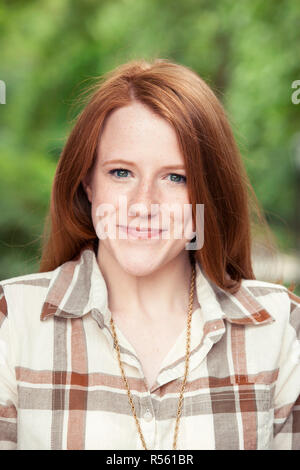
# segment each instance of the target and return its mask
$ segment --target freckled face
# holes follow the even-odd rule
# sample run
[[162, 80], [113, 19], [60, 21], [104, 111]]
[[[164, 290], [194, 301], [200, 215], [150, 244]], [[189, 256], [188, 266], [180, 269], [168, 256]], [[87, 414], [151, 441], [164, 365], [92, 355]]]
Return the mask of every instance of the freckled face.
[[[83, 183], [92, 208], [92, 219], [98, 237], [100, 250], [105, 249], [121, 266], [126, 271], [136, 276], [149, 274], [178, 256], [189, 256], [185, 246], [193, 236], [193, 227], [190, 210], [184, 214], [184, 204], [190, 204], [186, 182], [184, 160], [179, 148], [175, 131], [167, 121], [153, 113], [149, 108], [138, 102], [133, 102], [128, 106], [115, 110], [107, 120], [99, 142], [97, 158], [89, 179], [85, 179]], [[132, 229], [153, 229], [152, 232], [140, 232]], [[153, 228], [165, 230], [162, 232], [155, 232]], [[112, 235], [104, 237], [105, 230]], [[104, 219], [108, 223], [104, 228]], [[116, 228], [113, 234], [112, 227]], [[123, 224], [124, 228], [118, 227]]]

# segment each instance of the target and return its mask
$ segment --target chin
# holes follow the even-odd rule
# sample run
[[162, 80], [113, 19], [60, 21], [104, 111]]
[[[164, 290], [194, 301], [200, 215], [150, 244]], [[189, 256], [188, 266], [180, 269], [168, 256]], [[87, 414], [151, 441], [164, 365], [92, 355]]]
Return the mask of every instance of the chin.
[[105, 247], [110, 254], [110, 257], [126, 272], [133, 276], [137, 276], [138, 277], [150, 275], [164, 266], [168, 263], [177, 258], [180, 254], [184, 254], [184, 246], [180, 243], [173, 242], [168, 241], [162, 245], [158, 246], [155, 246], [151, 244], [138, 246], [134, 244], [121, 243], [119, 241], [110, 243]]
[[123, 270], [133, 276], [145, 276], [149, 275], [154, 272], [162, 266], [164, 258], [163, 256], [159, 256], [158, 252], [156, 256], [152, 253], [125, 253], [123, 254], [119, 252], [114, 256], [117, 262]]

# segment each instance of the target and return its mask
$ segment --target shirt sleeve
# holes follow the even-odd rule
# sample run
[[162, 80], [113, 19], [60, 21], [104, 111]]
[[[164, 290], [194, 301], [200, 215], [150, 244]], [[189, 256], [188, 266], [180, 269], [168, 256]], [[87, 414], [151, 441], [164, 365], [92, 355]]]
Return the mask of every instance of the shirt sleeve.
[[12, 356], [12, 348], [8, 315], [7, 304], [4, 293], [3, 287], [0, 284], [0, 450], [12, 450], [17, 448], [17, 388]]
[[278, 375], [274, 399], [274, 427], [272, 449], [277, 450], [300, 450], [300, 298], [288, 290], [290, 301], [290, 313], [283, 337]]

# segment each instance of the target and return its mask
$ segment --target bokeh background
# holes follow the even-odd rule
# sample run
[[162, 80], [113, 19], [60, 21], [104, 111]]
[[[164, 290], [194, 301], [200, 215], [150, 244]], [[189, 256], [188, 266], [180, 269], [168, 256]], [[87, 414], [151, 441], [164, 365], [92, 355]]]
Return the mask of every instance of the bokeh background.
[[253, 260], [258, 279], [273, 281], [281, 280], [285, 286], [295, 281], [295, 293], [300, 293], [300, 105], [292, 102], [292, 83], [300, 78], [300, 2], [296, 0], [245, 0], [241, 1], [167, 0], [2, 0], [0, 4], [0, 79], [6, 83], [6, 104], [0, 104], [0, 279], [38, 271], [42, 230], [49, 203], [52, 182], [58, 159], [72, 125], [72, 121], [80, 110], [76, 101], [80, 92], [90, 84], [90, 80], [126, 61], [137, 58], [166, 58], [193, 68], [213, 89], [224, 105], [233, 128], [251, 182], [278, 245], [276, 256], [271, 257], [263, 250], [253, 251]]

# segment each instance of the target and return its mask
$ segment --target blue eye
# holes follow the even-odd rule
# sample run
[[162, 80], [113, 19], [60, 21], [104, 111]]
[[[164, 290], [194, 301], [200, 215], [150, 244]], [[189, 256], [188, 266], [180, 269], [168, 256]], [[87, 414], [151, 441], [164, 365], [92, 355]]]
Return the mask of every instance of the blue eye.
[[172, 182], [177, 183], [185, 183], [186, 181], [186, 177], [182, 175], [170, 173], [172, 174], [169, 175], [174, 176], [176, 177], [174, 178], [182, 178], [182, 180], [178, 181], [179, 180], [175, 181], [172, 178]]
[[[114, 176], [119, 179], [126, 179], [126, 177], [130, 171], [122, 168], [117, 168], [109, 171], [108, 173], [113, 175]], [[186, 182], [186, 178], [185, 176], [174, 173], [169, 173], [171, 174], [167, 175], [172, 177], [171, 182], [177, 184], [181, 184]], [[119, 175], [115, 175], [115, 171], [119, 173]], [[174, 176], [175, 178], [175, 179], [173, 178]]]
[[118, 176], [116, 177], [120, 179], [124, 176], [124, 172], [127, 173], [130, 171], [125, 169], [119, 168], [116, 169], [110, 170], [109, 173], [110, 174], [114, 175], [115, 177], [114, 173], [117, 172], [122, 172], [123, 175], [122, 176]]

